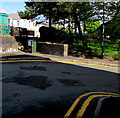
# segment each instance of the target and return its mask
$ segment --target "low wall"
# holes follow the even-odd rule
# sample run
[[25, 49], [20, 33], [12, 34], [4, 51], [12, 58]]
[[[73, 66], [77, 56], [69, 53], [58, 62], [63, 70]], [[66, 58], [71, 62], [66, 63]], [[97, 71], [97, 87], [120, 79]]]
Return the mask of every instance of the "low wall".
[[0, 53], [4, 52], [8, 52], [15, 51], [18, 49], [18, 44], [15, 38], [11, 36], [0, 36]]
[[68, 56], [68, 44], [58, 44], [54, 43], [42, 42], [37, 42], [37, 52], [39, 52], [45, 54], [57, 55], [62, 56]]

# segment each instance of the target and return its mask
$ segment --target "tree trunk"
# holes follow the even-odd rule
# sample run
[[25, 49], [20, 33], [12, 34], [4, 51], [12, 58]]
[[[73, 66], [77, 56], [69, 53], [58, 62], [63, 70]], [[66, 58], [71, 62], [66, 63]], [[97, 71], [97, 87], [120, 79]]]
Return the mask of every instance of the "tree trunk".
[[50, 7], [49, 9], [49, 27], [50, 29], [52, 24], [51, 21], [52, 21], [51, 17], [51, 13], [52, 9]]
[[74, 14], [75, 26], [75, 34], [77, 34], [77, 14], [75, 12]]
[[82, 22], [84, 23], [83, 32], [85, 32], [86, 31], [86, 27], [85, 20]]
[[77, 25], [75, 21], [75, 34], [77, 34]]
[[51, 28], [51, 17], [49, 17], [49, 28]]
[[87, 47], [87, 43], [82, 34], [82, 32], [80, 24], [80, 18], [81, 17], [77, 16], [77, 22], [79, 34], [81, 40], [83, 44], [83, 48], [86, 49]]
[[82, 39], [82, 33], [80, 25], [80, 17], [78, 15], [77, 17], [76, 21], [77, 19], [77, 23], [79, 34], [79, 35]]
[[77, 34], [78, 22], [78, 14], [76, 9], [75, 8], [73, 14], [74, 14], [75, 26], [75, 34]]
[[69, 30], [69, 34], [71, 34], [71, 29], [72, 19], [70, 14], [69, 17], [69, 24], [68, 28]]
[[65, 27], [65, 23], [66, 23], [64, 18], [64, 29]]

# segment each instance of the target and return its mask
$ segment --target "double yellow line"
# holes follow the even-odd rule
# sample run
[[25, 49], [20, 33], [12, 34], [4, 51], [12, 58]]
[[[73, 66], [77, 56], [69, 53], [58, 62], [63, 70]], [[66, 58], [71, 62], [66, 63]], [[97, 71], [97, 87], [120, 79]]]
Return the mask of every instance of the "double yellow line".
[[15, 62], [56, 62], [58, 61], [46, 60], [11, 60], [7, 61], [0, 61], [0, 63], [4, 63]]
[[105, 67], [117, 69], [120, 69], [120, 67], [116, 67], [105, 65], [96, 64], [90, 63], [74, 62], [70, 61], [61, 61], [47, 60], [9, 60], [7, 61], [0, 61], [0, 63], [4, 63], [15, 62], [32, 62], [30, 61], [39, 62], [57, 62], [71, 64], [78, 64], [87, 65], [94, 66]]
[[86, 99], [82, 105], [81, 109], [79, 110], [77, 114], [77, 118], [82, 118], [83, 115], [91, 100], [97, 97], [111, 96], [115, 95], [119, 95], [120, 94], [106, 92], [91, 92], [84, 94], [80, 96], [75, 100], [73, 104], [65, 115], [64, 118], [69, 118], [71, 114], [79, 102], [82, 98], [91, 94], [103, 94], [101, 95], [92, 95]]

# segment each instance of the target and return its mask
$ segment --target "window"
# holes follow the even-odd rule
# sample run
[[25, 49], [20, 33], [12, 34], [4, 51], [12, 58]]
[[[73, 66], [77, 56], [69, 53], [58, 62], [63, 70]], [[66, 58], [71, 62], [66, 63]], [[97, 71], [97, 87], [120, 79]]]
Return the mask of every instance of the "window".
[[17, 22], [17, 26], [19, 26], [19, 19]]

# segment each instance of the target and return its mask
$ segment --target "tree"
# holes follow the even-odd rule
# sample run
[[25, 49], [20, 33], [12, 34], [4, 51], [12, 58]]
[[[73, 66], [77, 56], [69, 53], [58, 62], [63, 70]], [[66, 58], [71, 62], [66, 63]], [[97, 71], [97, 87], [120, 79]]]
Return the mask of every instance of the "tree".
[[87, 46], [87, 43], [84, 36], [83, 36], [80, 24], [82, 20], [83, 23], [84, 21], [84, 32], [86, 29], [86, 22], [93, 14], [92, 13], [93, 9], [90, 3], [91, 2], [78, 2], [80, 3], [75, 2], [73, 5], [73, 11], [72, 9], [73, 13], [73, 14], [75, 22], [75, 30], [78, 26], [79, 36], [82, 41], [83, 45], [83, 46], [86, 50]]
[[26, 4], [26, 8], [25, 12], [19, 12], [20, 16], [20, 17], [25, 18], [28, 16], [29, 19], [32, 19], [39, 15], [43, 14], [45, 16], [49, 19], [49, 27], [51, 28], [52, 17], [54, 16], [55, 6], [56, 8], [56, 2], [48, 2], [50, 3], [46, 2], [34, 2], [28, 1], [30, 2], [25, 2]]
[[90, 23], [90, 21], [86, 23], [86, 31], [88, 31], [88, 33], [94, 33], [100, 25], [101, 25], [99, 21], [91, 21]]
[[[104, 2], [104, 5], [103, 2], [99, 2], [101, 3], [94, 3], [95, 14], [94, 18], [96, 19], [94, 20], [98, 20], [102, 22], [102, 25], [97, 29], [101, 31], [101, 35], [102, 34], [104, 30], [104, 34], [105, 36], [107, 35], [111, 35], [115, 37], [114, 32], [120, 31], [118, 30], [119, 26], [115, 25], [119, 23], [120, 15], [120, 2]], [[103, 9], [104, 7], [104, 11]]]
[[19, 16], [23, 19], [28, 19], [29, 13], [25, 11], [25, 12], [20, 11], [19, 13], [18, 11]]

